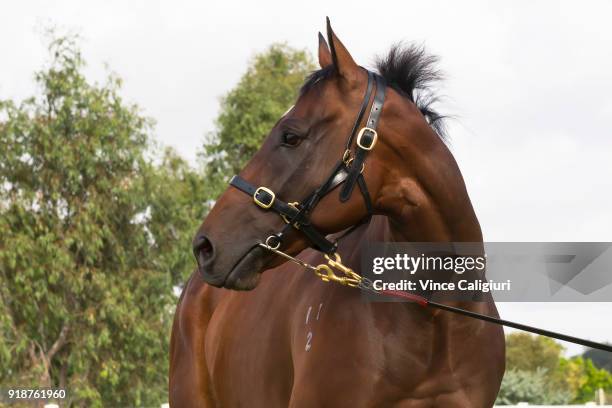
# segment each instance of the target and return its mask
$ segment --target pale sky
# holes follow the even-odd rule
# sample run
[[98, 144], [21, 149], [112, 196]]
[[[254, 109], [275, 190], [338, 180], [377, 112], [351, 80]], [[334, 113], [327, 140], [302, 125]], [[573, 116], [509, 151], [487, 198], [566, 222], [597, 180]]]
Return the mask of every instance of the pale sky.
[[[0, 15], [0, 99], [26, 97], [34, 91], [33, 72], [44, 64], [46, 57], [41, 28], [51, 24], [80, 33], [89, 79], [103, 80], [106, 64], [124, 79], [123, 95], [157, 121], [156, 139], [173, 147], [192, 162], [206, 132], [212, 130], [220, 96], [233, 87], [241, 76], [250, 57], [275, 41], [316, 52], [318, 30], [324, 31], [325, 15], [329, 15], [335, 30], [358, 63], [370, 67], [376, 54], [384, 53], [392, 43], [402, 40], [423, 43], [429, 51], [441, 57], [440, 68], [448, 75], [441, 92], [448, 97], [441, 109], [457, 117], [450, 124], [451, 148], [460, 164], [487, 241], [612, 241], [612, 139], [611, 135], [612, 101], [612, 1], [515, 1], [509, 2], [467, 1], [339, 2], [233, 1], [28, 1], [6, 3]], [[499, 304], [503, 318], [600, 341], [612, 341], [612, 327], [608, 324], [612, 303], [580, 304]], [[581, 347], [569, 346], [569, 353], [579, 352]]]

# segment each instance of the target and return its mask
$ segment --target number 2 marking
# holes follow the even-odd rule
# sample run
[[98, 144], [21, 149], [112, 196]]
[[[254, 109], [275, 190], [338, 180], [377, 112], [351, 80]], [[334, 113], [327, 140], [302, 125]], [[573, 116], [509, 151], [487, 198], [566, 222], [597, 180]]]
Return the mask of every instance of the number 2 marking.
[[[311, 349], [312, 345], [313, 332], [312, 331], [308, 331], [306, 338], [305, 351], [307, 352]], [[305, 325], [308, 325], [310, 320], [311, 313], [313, 308], [313, 306], [309, 306], [306, 313], [305, 320]], [[320, 303], [318, 307], [318, 309], [315, 318], [318, 322], [323, 304], [324, 303]]]
[[305, 347], [305, 351], [309, 351], [311, 348], [311, 342], [313, 335], [313, 333], [309, 331], [306, 336], [307, 338]]

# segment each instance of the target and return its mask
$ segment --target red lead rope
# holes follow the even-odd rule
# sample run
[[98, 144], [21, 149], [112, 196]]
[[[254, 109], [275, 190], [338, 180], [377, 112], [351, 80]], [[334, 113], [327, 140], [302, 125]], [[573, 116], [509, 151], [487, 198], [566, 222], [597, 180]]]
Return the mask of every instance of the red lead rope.
[[377, 292], [391, 297], [400, 298], [409, 300], [418, 304], [424, 307], [428, 305], [429, 301], [424, 297], [407, 292], [398, 291], [390, 290], [382, 290]]
[[[593, 348], [612, 352], [612, 345], [599, 343], [538, 328], [482, 314], [432, 301], [418, 295], [407, 292], [391, 290], [377, 290], [372, 287], [372, 283], [364, 278], [356, 274], [349, 268], [342, 265], [340, 257], [336, 253], [336, 260], [328, 259], [330, 266], [324, 264], [316, 267], [283, 252], [266, 244], [259, 243], [260, 246], [293, 262], [306, 269], [314, 271], [317, 275], [325, 281], [333, 280], [347, 285], [347, 278], [336, 276], [331, 269], [331, 267], [340, 268], [345, 274], [350, 273], [349, 277], [354, 278], [355, 276], [361, 280], [360, 284], [353, 286], [363, 290], [396, 298], [403, 299], [416, 303], [423, 307], [428, 306], [499, 325], [506, 326], [525, 331], [582, 345]], [[324, 265], [326, 273], [319, 271]]]

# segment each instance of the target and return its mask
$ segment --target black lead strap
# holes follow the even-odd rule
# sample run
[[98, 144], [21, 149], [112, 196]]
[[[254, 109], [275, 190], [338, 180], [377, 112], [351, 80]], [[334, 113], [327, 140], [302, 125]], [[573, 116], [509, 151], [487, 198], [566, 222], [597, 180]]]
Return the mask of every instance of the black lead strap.
[[596, 349], [612, 352], [612, 345], [609, 345], [592, 341], [547, 330], [538, 328], [515, 322], [482, 314], [436, 302], [428, 301], [427, 305], [450, 312], [467, 316], [473, 318], [504, 326], [511, 327], [520, 330], [552, 338], [577, 344]]
[[612, 352], [612, 345], [597, 342], [535, 327], [483, 314], [460, 308], [429, 300], [422, 296], [409, 292], [390, 290], [383, 290], [379, 291], [371, 288], [369, 289], [373, 294], [388, 296], [402, 299], [414, 302], [424, 307], [432, 307], [452, 313], [463, 315], [468, 317], [495, 324], [514, 328], [520, 330], [556, 339], [573, 343], [596, 349]]

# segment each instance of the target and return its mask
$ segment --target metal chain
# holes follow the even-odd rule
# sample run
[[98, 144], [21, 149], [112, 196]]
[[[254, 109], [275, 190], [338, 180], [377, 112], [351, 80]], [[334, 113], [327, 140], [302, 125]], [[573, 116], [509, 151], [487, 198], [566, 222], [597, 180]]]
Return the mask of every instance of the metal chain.
[[371, 280], [363, 276], [359, 286], [361, 290], [375, 294], [380, 294], [380, 292], [375, 289]]
[[268, 250], [287, 259], [292, 262], [301, 266], [306, 269], [312, 270], [314, 272], [317, 268], [300, 259], [294, 257], [266, 244], [262, 243], [258, 243], [259, 246]]
[[[267, 243], [258, 243], [259, 246], [269, 251], [281, 256], [294, 263], [306, 269], [314, 272], [322, 281], [327, 282], [332, 281], [346, 286], [359, 288], [370, 292], [377, 293], [373, 286], [371, 280], [361, 276], [353, 271], [352, 269], [343, 264], [340, 255], [335, 253], [333, 259], [326, 255], [327, 264], [322, 264], [314, 266], [298, 258], [292, 256], [271, 246]], [[339, 276], [334, 270], [343, 273]]]

